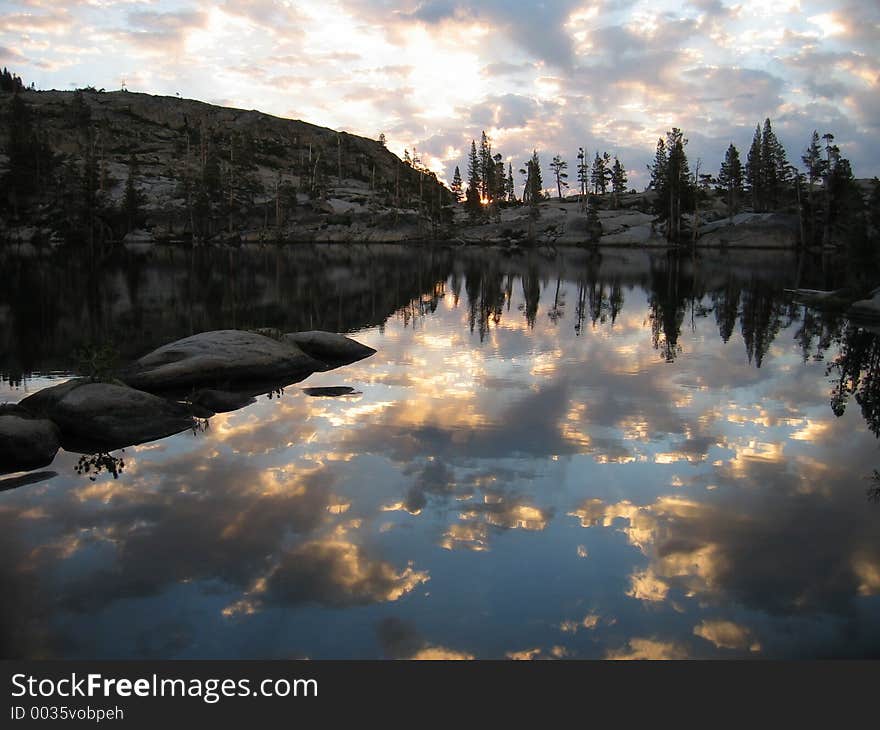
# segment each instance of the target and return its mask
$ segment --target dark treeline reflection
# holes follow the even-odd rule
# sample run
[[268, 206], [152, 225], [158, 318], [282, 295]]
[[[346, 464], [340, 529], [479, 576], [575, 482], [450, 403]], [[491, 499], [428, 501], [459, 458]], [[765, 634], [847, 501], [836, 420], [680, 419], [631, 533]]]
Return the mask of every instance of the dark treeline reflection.
[[112, 344], [123, 360], [137, 357], [158, 346], [193, 333], [216, 329], [274, 327], [287, 331], [318, 329], [345, 332], [381, 324], [393, 313], [447, 277], [450, 270], [449, 252], [385, 246], [305, 246], [301, 247], [227, 250], [158, 248], [146, 256], [123, 253], [95, 268], [86, 258], [40, 260], [8, 258], [3, 263], [5, 283], [0, 294], [0, 373], [14, 383], [33, 372], [73, 369], [77, 347], [91, 344]]
[[[780, 331], [796, 324], [795, 337], [803, 349], [803, 359], [821, 360], [842, 331], [844, 321], [839, 314], [823, 312], [793, 303], [783, 289], [794, 286], [793, 259], [789, 261], [782, 255], [764, 257], [753, 252], [725, 255], [705, 254], [698, 259], [672, 251], [628, 254], [612, 251], [603, 254], [594, 252], [550, 260], [538, 258], [510, 260], [484, 252], [455, 260], [449, 281], [454, 306], [458, 308], [463, 284], [470, 331], [479, 335], [481, 342], [504, 317], [524, 317], [528, 327], [544, 326], [539, 313], [543, 311], [551, 325], [570, 329], [573, 335], [581, 335], [587, 328], [614, 324], [622, 313], [643, 314], [635, 308], [643, 306], [641, 296], [628, 309], [626, 291], [638, 288], [647, 292], [648, 308], [646, 321], [654, 347], [665, 361], [672, 362], [682, 353], [678, 342], [684, 327], [695, 328], [697, 318], [714, 317], [721, 340], [727, 344], [735, 330], [741, 334], [748, 362], [759, 368]], [[446, 293], [445, 282], [438, 282], [421, 305], [424, 314], [426, 300], [436, 306], [438, 298]], [[575, 305], [569, 309], [565, 300], [571, 290], [577, 293]], [[520, 293], [524, 303], [511, 313], [511, 303]]]
[[[111, 343], [124, 361], [177, 338], [209, 329], [275, 327], [285, 331], [315, 329], [347, 331], [383, 325], [394, 313], [408, 323], [435, 311], [442, 298], [450, 294], [453, 307], [466, 306], [469, 330], [482, 340], [506, 317], [522, 317], [529, 328], [553, 326], [579, 337], [600, 326], [613, 326], [622, 314], [645, 316], [645, 330], [660, 358], [671, 363], [681, 356], [680, 339], [684, 328], [695, 329], [697, 319], [713, 317], [723, 343], [739, 331], [749, 363], [760, 369], [780, 330], [791, 328], [806, 360], [823, 360], [831, 345], [839, 343], [840, 354], [828, 369], [835, 374], [832, 408], [840, 415], [853, 395], [875, 434], [880, 434], [880, 417], [876, 403], [877, 340], [873, 332], [847, 325], [840, 316], [794, 304], [783, 289], [795, 285], [835, 286], [843, 283], [824, 261], [798, 261], [793, 254], [755, 251], [703, 252], [696, 258], [676, 251], [572, 250], [551, 257], [536, 253], [513, 257], [489, 250], [460, 250], [373, 245], [328, 245], [279, 248], [185, 250], [159, 247], [147, 256], [123, 253], [96, 268], [86, 259], [57, 260], [5, 259], [6, 285], [0, 292], [0, 374], [15, 385], [31, 373], [74, 369], [78, 346]], [[627, 296], [636, 288], [646, 292], [647, 313], [642, 296]]]

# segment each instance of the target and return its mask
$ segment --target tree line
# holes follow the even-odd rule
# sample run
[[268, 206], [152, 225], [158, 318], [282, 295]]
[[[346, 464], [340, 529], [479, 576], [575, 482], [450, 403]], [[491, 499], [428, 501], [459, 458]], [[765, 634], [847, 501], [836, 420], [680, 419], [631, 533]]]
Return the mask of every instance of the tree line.
[[[728, 146], [717, 174], [704, 171], [702, 160], [696, 160], [692, 171], [686, 151], [688, 141], [681, 129], [673, 128], [658, 140], [653, 161], [648, 167], [650, 178], [647, 190], [654, 192], [652, 208], [658, 224], [669, 242], [682, 243], [689, 235], [695, 239], [706, 204], [721, 196], [730, 218], [747, 208], [754, 212], [787, 212], [797, 215], [802, 246], [827, 245], [836, 239], [865, 253], [869, 231], [879, 229], [873, 221], [880, 206], [880, 189], [876, 184], [872, 200], [866, 205], [849, 161], [843, 156], [830, 131], [821, 136], [815, 130], [801, 157], [803, 170], [790, 163], [769, 118], [757, 126], [745, 162], [733, 142]], [[520, 167], [522, 198], [517, 200], [512, 164], [505, 166], [501, 155], [493, 152], [489, 137], [484, 130], [479, 145], [472, 139], [467, 162], [467, 180], [456, 165], [451, 188], [455, 200], [463, 203], [473, 219], [490, 218], [500, 205], [527, 204], [536, 218], [539, 203], [550, 196], [545, 190], [537, 149]], [[621, 196], [627, 191], [628, 171], [618, 158], [597, 150], [591, 160], [582, 146], [578, 149], [575, 167], [577, 195], [591, 222], [599, 231], [597, 210], [600, 199], [612, 208], [619, 208]], [[551, 183], [560, 199], [570, 190], [568, 161], [559, 153], [550, 162]]]
[[[532, 218], [538, 218], [540, 202], [551, 197], [544, 186], [540, 157], [536, 149], [517, 171], [522, 178], [522, 197], [517, 199], [512, 163], [504, 164], [502, 155], [493, 151], [489, 137], [483, 130], [479, 147], [472, 138], [467, 163], [467, 181], [462, 178], [460, 166], [456, 166], [450, 188], [455, 201], [464, 204], [472, 219], [491, 218], [501, 206], [528, 205]], [[612, 157], [608, 152], [598, 153], [591, 162], [582, 146], [578, 151], [576, 167], [579, 200], [591, 223], [590, 229], [601, 235], [601, 227], [598, 222], [597, 197], [611, 193], [611, 205], [616, 208], [619, 204], [620, 196], [625, 193], [628, 180], [626, 168], [616, 156]], [[553, 184], [561, 201], [565, 192], [570, 189], [568, 163], [561, 154], [556, 154], [550, 164]]]
[[665, 227], [667, 240], [679, 243], [683, 237], [684, 212], [692, 213], [692, 235], [696, 235], [702, 204], [715, 192], [723, 197], [728, 216], [733, 217], [747, 206], [754, 212], [788, 212], [797, 216], [800, 242], [802, 246], [829, 245], [835, 240], [844, 244], [856, 258], [871, 254], [870, 236], [878, 232], [877, 217], [880, 207], [880, 185], [875, 178], [873, 194], [867, 204], [853, 173], [850, 161], [843, 157], [830, 132], [820, 137], [815, 130], [801, 157], [803, 171], [788, 161], [785, 149], [773, 130], [771, 121], [768, 117], [762, 125], [757, 125], [744, 165], [737, 146], [732, 143], [727, 148], [717, 176], [699, 172], [701, 161], [697, 160], [694, 172], [690, 171], [685, 148], [688, 142], [680, 129], [674, 128], [658, 140], [654, 160], [649, 169], [651, 176], [649, 189], [656, 191], [654, 211]]

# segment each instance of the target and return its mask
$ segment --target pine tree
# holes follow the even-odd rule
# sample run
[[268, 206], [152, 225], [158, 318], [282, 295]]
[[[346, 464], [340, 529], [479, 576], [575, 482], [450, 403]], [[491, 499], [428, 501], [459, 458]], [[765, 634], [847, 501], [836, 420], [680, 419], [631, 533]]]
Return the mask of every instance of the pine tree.
[[613, 165], [611, 169], [611, 179], [613, 198], [613, 205], [616, 209], [619, 204], [619, 196], [626, 192], [627, 177], [626, 170], [615, 155]]
[[830, 133], [825, 133], [822, 138], [826, 144], [826, 161], [823, 180], [824, 199], [823, 232], [823, 237], [822, 242], [824, 247], [830, 244], [831, 226], [831, 175], [836, 159], [839, 155], [839, 151], [836, 145], [831, 145], [834, 139], [834, 135]]
[[654, 162], [649, 168], [651, 176], [649, 187], [659, 193], [662, 198], [666, 185], [666, 178], [668, 170], [668, 157], [664, 138], [659, 138], [656, 148]]
[[578, 158], [577, 169], [577, 179], [579, 183], [579, 190], [581, 198], [581, 206], [585, 205], [589, 181], [589, 165], [587, 161], [587, 155], [584, 147], [579, 147], [577, 158]]
[[650, 187], [657, 191], [657, 197], [654, 204], [654, 209], [659, 218], [666, 221], [666, 233], [668, 241], [679, 242], [682, 210], [691, 207], [694, 201], [693, 190], [694, 186], [691, 182], [687, 159], [684, 149], [687, 142], [680, 129], [674, 128], [668, 132], [665, 142], [661, 137], [658, 141], [653, 165], [649, 166], [651, 177]]
[[27, 203], [31, 197], [43, 192], [55, 163], [55, 157], [40, 131], [36, 119], [30, 106], [23, 101], [21, 93], [15, 92], [9, 106], [6, 121], [7, 143], [5, 151], [8, 160], [6, 174], [2, 177], [0, 188], [6, 191], [5, 198], [12, 210], [13, 216], [17, 216], [21, 205]]
[[550, 165], [556, 179], [558, 195], [559, 199], [562, 200], [562, 190], [563, 186], [566, 190], [569, 186], [567, 182], [568, 175], [566, 171], [568, 166], [567, 162], [563, 160], [558, 153], [553, 159]]
[[848, 254], [846, 258], [849, 264], [856, 266], [855, 279], [865, 275], [874, 253], [867, 236], [864, 198], [852, 172], [850, 161], [842, 157], [838, 146], [829, 144], [828, 157], [829, 170], [826, 177], [829, 193], [828, 197], [829, 205], [826, 215], [828, 221], [829, 233], [838, 233], [837, 239], [845, 245]]
[[590, 175], [590, 179], [593, 189], [593, 194], [605, 194], [607, 186], [607, 168], [606, 155], [600, 156], [597, 151], [594, 159]]
[[674, 128], [667, 133], [668, 169], [666, 178], [669, 213], [667, 220], [667, 241], [678, 242], [680, 234], [682, 206], [686, 207], [692, 192], [688, 163], [684, 148], [687, 142], [679, 128]]
[[479, 212], [481, 203], [480, 198], [481, 183], [480, 174], [480, 161], [477, 152], [474, 140], [472, 140], [471, 149], [468, 159], [468, 184], [466, 190], [466, 197], [465, 204], [471, 214], [475, 214]]
[[481, 186], [480, 191], [482, 199], [488, 202], [492, 200], [493, 187], [492, 183], [494, 175], [494, 167], [493, 158], [490, 141], [484, 130], [481, 136], [481, 142], [479, 150], [479, 166]]
[[12, 73], [4, 66], [0, 75], [0, 91], [17, 93], [24, 90], [24, 85], [20, 77]]
[[718, 176], [718, 184], [724, 189], [729, 218], [738, 211], [739, 203], [743, 190], [743, 171], [738, 150], [731, 142], [728, 148]]
[[526, 163], [524, 168], [520, 169], [520, 173], [525, 175], [526, 178], [523, 196], [523, 201], [530, 205], [532, 218], [539, 216], [539, 203], [543, 196], [543, 185], [539, 157], [536, 150], [533, 150], [533, 155]]
[[493, 154], [493, 160], [490, 190], [490, 198], [491, 202], [499, 202], [506, 199], [506, 180], [502, 155], [500, 154]]
[[515, 184], [512, 169], [512, 164], [509, 163], [506, 185], [507, 200], [512, 203], [516, 203]]
[[784, 190], [789, 179], [790, 173], [785, 151], [772, 129], [770, 119], [766, 118], [764, 124], [761, 139], [761, 175], [764, 198], [762, 208], [767, 209], [774, 209], [782, 203]]
[[452, 193], [456, 202], [461, 202], [463, 193], [462, 184], [462, 180], [459, 168], [456, 165], [451, 186]]
[[756, 126], [755, 133], [747, 156], [747, 160], [745, 168], [745, 176], [746, 186], [750, 195], [752, 204], [752, 209], [756, 211], [760, 210], [764, 196], [761, 153], [761, 133], [760, 128]]
[[801, 158], [807, 170], [808, 192], [808, 204], [810, 216], [810, 237], [814, 238], [817, 225], [817, 206], [815, 198], [815, 189], [816, 183], [822, 180], [826, 172], [827, 162], [823, 159], [818, 132], [814, 130], [808, 147]]
[[603, 183], [603, 191], [607, 191], [608, 187], [611, 183], [612, 173], [611, 155], [607, 151], [602, 154], [603, 166], [603, 174], [604, 178]]

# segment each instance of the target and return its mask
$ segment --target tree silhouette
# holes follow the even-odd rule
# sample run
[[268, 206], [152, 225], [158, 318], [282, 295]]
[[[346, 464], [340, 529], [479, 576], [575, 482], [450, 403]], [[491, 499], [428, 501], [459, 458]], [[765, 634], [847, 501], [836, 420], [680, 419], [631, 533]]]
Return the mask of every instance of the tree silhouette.
[[626, 170], [615, 155], [613, 165], [611, 169], [611, 181], [613, 197], [613, 207], [616, 208], [619, 206], [619, 196], [626, 192], [627, 177]]
[[539, 204], [543, 196], [543, 185], [540, 167], [540, 161], [537, 151], [533, 150], [532, 157], [525, 163], [525, 167], [520, 169], [520, 173], [526, 176], [523, 197], [523, 201], [529, 205], [532, 217], [537, 217], [539, 213]]
[[457, 165], [455, 169], [452, 182], [450, 188], [456, 202], [461, 202], [463, 194], [461, 173]]
[[756, 211], [760, 210], [764, 200], [765, 194], [765, 189], [763, 183], [763, 166], [762, 162], [761, 133], [760, 127], [756, 126], [755, 133], [748, 153], [745, 171], [746, 185], [750, 194], [752, 205], [752, 209]]
[[817, 227], [817, 203], [815, 193], [816, 184], [822, 180], [827, 170], [827, 162], [823, 157], [818, 132], [814, 130], [809, 144], [801, 158], [803, 163], [807, 170], [808, 192], [808, 202], [810, 226], [810, 241], [815, 241]]
[[784, 148], [777, 138], [772, 129], [771, 121], [768, 117], [764, 123], [761, 138], [761, 167], [762, 189], [764, 199], [761, 206], [765, 209], [774, 209], [782, 203], [784, 192], [790, 177], [789, 166]]
[[731, 143], [727, 150], [719, 172], [718, 181], [719, 186], [724, 190], [726, 203], [729, 217], [733, 216], [739, 209], [739, 204], [743, 191], [743, 169], [737, 148]]
[[481, 188], [480, 165], [480, 160], [477, 154], [476, 146], [474, 140], [472, 140], [471, 149], [468, 160], [468, 183], [466, 191], [466, 207], [472, 216], [476, 215], [480, 212], [481, 206], [480, 192]]
[[658, 140], [654, 163], [650, 168], [651, 174], [651, 187], [658, 192], [654, 205], [655, 212], [661, 220], [666, 220], [666, 237], [668, 241], [676, 243], [680, 240], [682, 211], [694, 204], [694, 186], [690, 178], [688, 163], [684, 148], [688, 142], [679, 128], [673, 128], [667, 134], [666, 140]]
[[566, 190], [569, 186], [567, 182], [568, 175], [566, 171], [568, 166], [567, 162], [563, 160], [558, 153], [553, 159], [550, 165], [556, 180], [558, 196], [562, 200], [562, 190], [563, 186]]

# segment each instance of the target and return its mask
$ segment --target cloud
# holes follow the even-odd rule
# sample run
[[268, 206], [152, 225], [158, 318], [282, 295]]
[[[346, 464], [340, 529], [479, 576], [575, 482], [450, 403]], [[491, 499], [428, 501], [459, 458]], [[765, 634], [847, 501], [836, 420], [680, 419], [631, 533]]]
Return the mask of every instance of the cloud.
[[[19, 75], [41, 87], [65, 88], [70, 80], [115, 89], [122, 78], [143, 87], [133, 90], [225, 100], [240, 108], [255, 108], [371, 136], [385, 130], [392, 150], [417, 147], [447, 181], [456, 166], [463, 166], [468, 140], [490, 130], [503, 157], [521, 161], [536, 147], [546, 165], [556, 151], [571, 160], [580, 146], [619, 153], [634, 186], [643, 187], [656, 138], [675, 125], [692, 140], [687, 152], [715, 169], [731, 140], [744, 152], [754, 124], [771, 116], [792, 161], [796, 161], [813, 128], [830, 128], [862, 178], [880, 173], [880, 151], [873, 142], [877, 133], [877, 79], [878, 9], [874, 3], [811, 2], [768, 5], [696, 0], [680, 7], [639, 2], [562, 2], [517, 4], [493, 0], [481, 3], [446, 0], [344, 0], [335, 4], [304, 0], [295, 5], [264, 0], [247, 4], [230, 0], [218, 5], [195, 1], [167, 11], [128, 2], [75, 3], [62, 7], [11, 2], [1, 24], [0, 42]], [[62, 46], [97, 52], [76, 54], [60, 52]]]
[[141, 51], [162, 56], [166, 54], [178, 54], [182, 53], [190, 33], [197, 30], [204, 30], [207, 26], [209, 17], [206, 12], [186, 10], [174, 12], [134, 11], [128, 14], [125, 28], [118, 29], [115, 34], [117, 39]]
[[688, 650], [675, 642], [663, 641], [651, 638], [633, 638], [628, 641], [626, 646], [620, 649], [610, 650], [606, 652], [605, 658], [612, 660], [679, 660], [688, 658]]
[[387, 617], [378, 622], [376, 631], [382, 653], [386, 658], [395, 659], [424, 660], [471, 660], [475, 657], [469, 653], [430, 644], [416, 629], [414, 625], [407, 621], [394, 617]]
[[400, 571], [388, 563], [369, 558], [360, 546], [340, 540], [320, 540], [307, 542], [285, 553], [266, 581], [266, 599], [286, 605], [295, 605], [305, 602], [314, 602], [336, 607], [395, 601], [429, 579], [427, 572], [414, 570], [411, 565]]
[[705, 620], [693, 628], [693, 633], [698, 636], [714, 644], [717, 648], [732, 649], [747, 649], [752, 652], [757, 652], [761, 651], [761, 645], [754, 640], [752, 633], [747, 627], [725, 620]]

